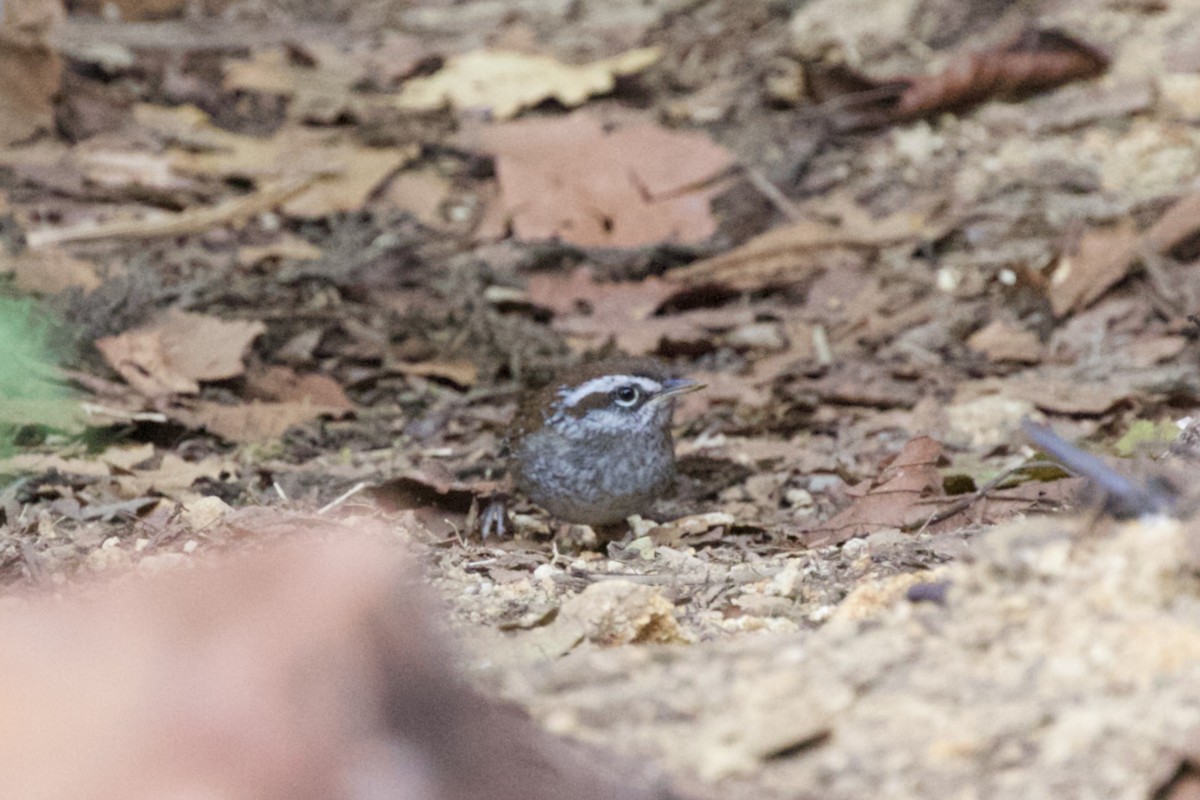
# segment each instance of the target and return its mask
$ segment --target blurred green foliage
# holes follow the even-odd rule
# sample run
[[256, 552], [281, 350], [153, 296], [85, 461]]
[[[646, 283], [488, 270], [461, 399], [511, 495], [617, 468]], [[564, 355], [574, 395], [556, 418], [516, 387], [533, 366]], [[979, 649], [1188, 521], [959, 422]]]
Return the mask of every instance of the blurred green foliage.
[[38, 311], [34, 303], [28, 300], [0, 297], [0, 456], [12, 451], [19, 435], [30, 430], [45, 429], [76, 432], [81, 429], [78, 403], [72, 400], [70, 390], [61, 382], [55, 356], [50, 345], [52, 329], [51, 321]]

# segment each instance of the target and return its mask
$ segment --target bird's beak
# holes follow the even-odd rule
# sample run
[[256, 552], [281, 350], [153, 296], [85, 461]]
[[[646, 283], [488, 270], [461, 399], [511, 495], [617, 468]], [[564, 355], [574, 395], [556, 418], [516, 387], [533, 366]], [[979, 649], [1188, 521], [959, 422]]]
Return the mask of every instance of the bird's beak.
[[665, 399], [689, 393], [703, 389], [707, 385], [689, 379], [681, 378], [663, 380], [663, 390], [654, 398], [657, 400]]

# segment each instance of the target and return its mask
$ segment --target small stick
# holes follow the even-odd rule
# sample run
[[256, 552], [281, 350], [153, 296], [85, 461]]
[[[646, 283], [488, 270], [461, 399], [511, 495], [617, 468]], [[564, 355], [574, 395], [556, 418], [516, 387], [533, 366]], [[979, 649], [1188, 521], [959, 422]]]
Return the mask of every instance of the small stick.
[[743, 166], [743, 172], [751, 184], [779, 211], [792, 222], [800, 221], [804, 216], [797, 206], [764, 175], [754, 167], [748, 166]]
[[359, 482], [341, 495], [317, 511], [318, 514], [324, 514], [339, 506], [367, 487], [369, 483], [363, 482]]

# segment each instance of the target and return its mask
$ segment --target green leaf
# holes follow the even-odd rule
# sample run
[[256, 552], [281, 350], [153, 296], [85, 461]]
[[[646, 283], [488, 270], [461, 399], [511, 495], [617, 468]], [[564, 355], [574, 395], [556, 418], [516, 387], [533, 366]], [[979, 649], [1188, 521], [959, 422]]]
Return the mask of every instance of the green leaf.
[[1171, 421], [1155, 422], [1150, 420], [1135, 420], [1124, 435], [1115, 443], [1114, 448], [1117, 454], [1123, 457], [1128, 457], [1138, 453], [1146, 453], [1161, 454], [1180, 434], [1180, 428]]
[[39, 314], [31, 301], [0, 297], [0, 452], [12, 449], [15, 438], [22, 429], [32, 426], [67, 432], [80, 432], [84, 426], [81, 409], [62, 380], [54, 357], [49, 346], [51, 326], [47, 318]]

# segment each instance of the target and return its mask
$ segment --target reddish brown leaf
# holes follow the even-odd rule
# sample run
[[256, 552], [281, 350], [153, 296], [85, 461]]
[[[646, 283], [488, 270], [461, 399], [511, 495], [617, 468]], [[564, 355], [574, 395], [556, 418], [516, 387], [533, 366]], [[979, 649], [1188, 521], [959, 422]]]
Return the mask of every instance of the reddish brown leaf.
[[339, 383], [327, 376], [315, 373], [300, 374], [289, 368], [280, 366], [272, 366], [264, 369], [249, 371], [246, 376], [246, 398], [295, 403], [304, 403], [335, 409], [349, 411], [354, 407]]
[[199, 388], [199, 381], [227, 379], [241, 374], [244, 368], [242, 360], [252, 341], [266, 329], [260, 321], [227, 321], [203, 315], [173, 310], [155, 322], [137, 329], [96, 341], [96, 346], [109, 364], [132, 386], [147, 397], [157, 397], [174, 393], [196, 393]]
[[61, 82], [62, 64], [59, 55], [42, 43], [19, 36], [0, 28], [0, 146], [28, 138], [39, 130], [53, 128], [53, 97]]
[[997, 362], [1037, 363], [1041, 360], [1042, 345], [1037, 335], [1028, 330], [997, 320], [975, 332], [967, 340], [968, 347], [982, 353], [991, 360]]
[[822, 546], [834, 544], [889, 528], [907, 528], [930, 517], [935, 509], [928, 504], [928, 499], [944, 496], [938, 464], [943, 456], [942, 444], [928, 437], [918, 437], [909, 441], [902, 450], [872, 483], [866, 494], [818, 528], [807, 534], [809, 546]]
[[1195, 193], [1186, 195], [1171, 206], [1144, 234], [1144, 241], [1154, 252], [1171, 255], [1186, 260], [1197, 257], [1200, 251], [1200, 194]]
[[344, 416], [345, 408], [319, 405], [309, 401], [293, 401], [289, 402], [254, 402], [246, 404], [228, 405], [209, 402], [197, 403], [187, 409], [180, 408], [171, 410], [170, 415], [178, 421], [192, 428], [203, 429], [230, 442], [245, 443], [264, 442], [279, 438], [290, 427], [306, 423], [323, 415]]
[[489, 127], [480, 132], [480, 148], [494, 154], [503, 201], [517, 237], [528, 240], [557, 238], [584, 246], [633, 247], [668, 241], [700, 242], [715, 232], [717, 225], [709, 210], [709, 201], [717, 190], [710, 183], [732, 164], [732, 155], [701, 134], [668, 131], [647, 124], [606, 133], [599, 121], [582, 113], [559, 119], [540, 119]]
[[1111, 287], [1125, 276], [1137, 253], [1140, 239], [1132, 222], [1125, 220], [1117, 226], [1105, 229], [1093, 229], [1084, 234], [1074, 253], [1064, 254], [1052, 274], [1049, 292], [1053, 311], [1059, 316], [1085, 308], [1097, 300]]
[[929, 116], [943, 111], [962, 109], [995, 97], [1015, 97], [1040, 91], [1102, 74], [1108, 65], [1108, 58], [1097, 50], [1057, 30], [1028, 29], [1003, 46], [978, 53], [958, 56], [939, 74], [927, 76], [903, 76], [885, 81], [874, 81], [842, 67], [817, 71], [810, 81], [810, 90], [818, 100], [836, 99], [837, 109], [831, 111], [836, 125], [844, 129], [871, 128]]

